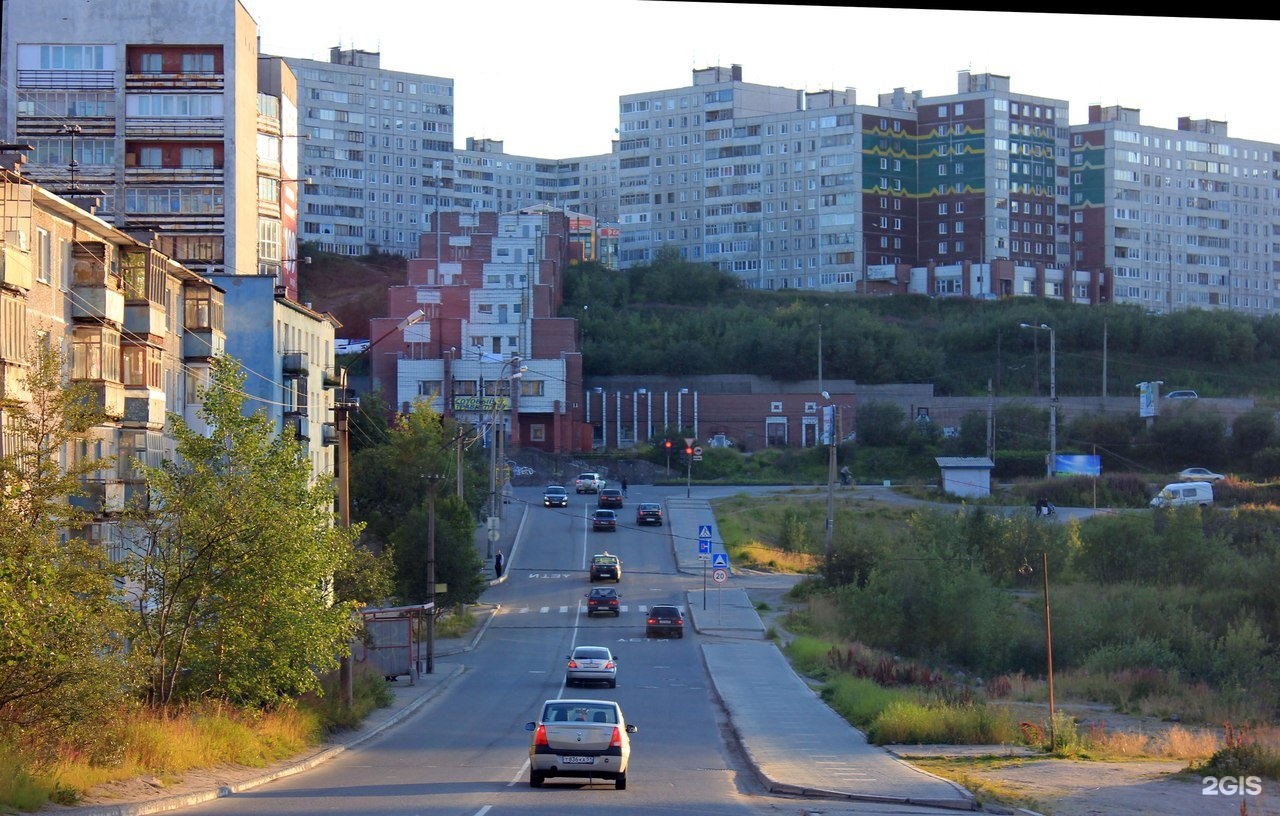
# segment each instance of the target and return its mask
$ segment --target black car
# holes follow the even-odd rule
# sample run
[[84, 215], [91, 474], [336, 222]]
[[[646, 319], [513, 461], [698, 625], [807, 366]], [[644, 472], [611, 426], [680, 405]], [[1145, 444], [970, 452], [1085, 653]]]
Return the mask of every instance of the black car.
[[544, 490], [543, 502], [545, 507], [568, 507], [568, 497], [566, 488], [559, 485], [549, 485]]
[[652, 524], [660, 526], [663, 524], [663, 512], [661, 504], [654, 502], [642, 502], [637, 506], [636, 517], [636, 524], [641, 525]]
[[671, 605], [653, 605], [649, 610], [646, 620], [646, 636], [672, 636], [683, 639], [684, 624], [682, 614], [677, 606]]
[[610, 488], [606, 488], [599, 491], [597, 502], [598, 508], [606, 508], [617, 509], [623, 507], [623, 496], [620, 489]]
[[620, 596], [615, 588], [607, 587], [591, 588], [587, 596], [587, 615], [602, 614], [608, 614], [612, 613], [615, 617], [620, 616]]

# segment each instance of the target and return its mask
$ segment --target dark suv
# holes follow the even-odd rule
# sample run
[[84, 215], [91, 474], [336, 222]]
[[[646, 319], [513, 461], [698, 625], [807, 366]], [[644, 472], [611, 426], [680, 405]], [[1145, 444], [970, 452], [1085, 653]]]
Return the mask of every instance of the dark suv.
[[672, 636], [683, 639], [684, 624], [682, 615], [678, 606], [660, 604], [650, 607], [646, 620], [646, 636]]

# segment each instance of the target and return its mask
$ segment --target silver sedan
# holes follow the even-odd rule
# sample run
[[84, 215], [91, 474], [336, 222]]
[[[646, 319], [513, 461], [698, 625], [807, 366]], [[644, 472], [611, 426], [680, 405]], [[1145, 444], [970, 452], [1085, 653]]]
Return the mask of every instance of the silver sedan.
[[611, 688], [616, 688], [617, 658], [609, 648], [601, 646], [577, 646], [567, 658], [565, 682], [566, 686], [589, 683], [604, 683]]

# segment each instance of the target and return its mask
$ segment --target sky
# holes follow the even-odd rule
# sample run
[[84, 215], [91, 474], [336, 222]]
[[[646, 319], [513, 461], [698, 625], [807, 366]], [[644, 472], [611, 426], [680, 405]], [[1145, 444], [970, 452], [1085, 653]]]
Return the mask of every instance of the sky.
[[380, 52], [382, 68], [454, 79], [456, 149], [469, 137], [501, 140], [508, 154], [554, 159], [607, 153], [618, 126], [618, 99], [623, 94], [688, 87], [696, 68], [741, 65], [745, 82], [811, 91], [856, 88], [858, 105], [875, 105], [879, 95], [900, 88], [933, 96], [955, 93], [960, 70], [1008, 76], [1011, 91], [1067, 100], [1072, 124], [1086, 123], [1090, 104], [1139, 108], [1143, 125], [1176, 129], [1179, 116], [1227, 122], [1232, 137], [1280, 143], [1280, 109], [1274, 92], [1280, 20], [1022, 13], [976, 10], [618, 0], [484, 0], [480, 2], [372, 0], [240, 0], [258, 24], [263, 53], [327, 61], [330, 47]]

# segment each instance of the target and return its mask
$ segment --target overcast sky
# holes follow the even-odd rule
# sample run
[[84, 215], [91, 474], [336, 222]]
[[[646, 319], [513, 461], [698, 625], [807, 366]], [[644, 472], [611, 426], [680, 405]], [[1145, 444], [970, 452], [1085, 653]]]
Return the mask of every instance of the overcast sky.
[[1280, 21], [1263, 19], [1109, 16], [917, 9], [618, 0], [424, 0], [240, 0], [258, 22], [263, 53], [328, 61], [330, 46], [380, 52], [382, 68], [454, 79], [456, 148], [470, 136], [502, 140], [507, 153], [546, 159], [608, 153], [617, 123], [619, 95], [689, 86], [694, 68], [740, 64], [746, 82], [808, 90], [856, 88], [858, 105], [875, 105], [878, 95], [899, 88], [931, 95], [954, 94], [959, 70], [1008, 76], [1012, 91], [1068, 100], [1071, 124], [1085, 123], [1091, 103], [1140, 108], [1143, 124], [1176, 129], [1178, 116], [1228, 121], [1230, 136], [1280, 143], [1280, 110], [1275, 89], [1280, 43]]

